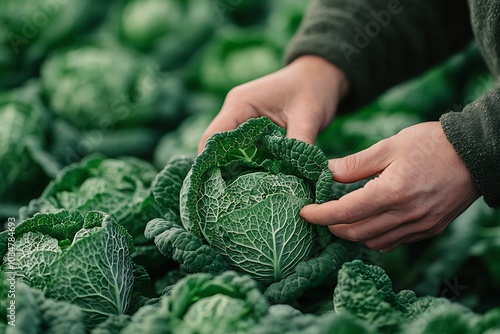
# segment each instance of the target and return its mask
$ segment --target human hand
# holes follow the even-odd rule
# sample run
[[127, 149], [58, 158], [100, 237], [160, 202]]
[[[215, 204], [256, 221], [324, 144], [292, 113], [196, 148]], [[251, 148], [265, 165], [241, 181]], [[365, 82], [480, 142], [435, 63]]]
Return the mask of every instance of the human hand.
[[313, 144], [318, 133], [329, 124], [335, 113], [338, 102], [347, 90], [347, 80], [344, 74], [334, 65], [322, 58], [308, 55], [300, 57], [281, 70], [234, 88], [229, 92], [219, 113], [208, 127], [203, 135], [198, 147], [198, 153], [202, 151], [206, 140], [215, 133], [234, 129], [242, 123], [251, 118], [262, 116], [267, 116], [280, 126], [286, 128], [288, 137], [295, 138]]
[[412, 243], [442, 233], [446, 226], [470, 206], [480, 195], [468, 171], [447, 139], [439, 122], [428, 122], [409, 127], [394, 136], [379, 142], [365, 150], [343, 158], [330, 160], [329, 165], [336, 181], [347, 183], [354, 182], [374, 175], [378, 175], [363, 187], [340, 198], [320, 205], [314, 204], [304, 207], [300, 213], [303, 219], [318, 225], [326, 225], [333, 234], [344, 239], [365, 243], [367, 247], [385, 252], [389, 251], [404, 243]]

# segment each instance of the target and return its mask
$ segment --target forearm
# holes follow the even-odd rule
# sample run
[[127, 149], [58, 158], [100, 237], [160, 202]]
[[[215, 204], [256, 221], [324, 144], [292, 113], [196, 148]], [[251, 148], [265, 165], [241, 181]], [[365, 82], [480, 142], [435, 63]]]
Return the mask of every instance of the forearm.
[[462, 112], [451, 112], [443, 115], [440, 120], [443, 128], [449, 140], [462, 160], [463, 160], [471, 175], [475, 181], [478, 188], [483, 195], [486, 203], [492, 207], [500, 208], [500, 179], [498, 174], [500, 170], [500, 88], [497, 87], [464, 108]]
[[313, 0], [300, 29], [290, 44], [285, 56], [286, 62], [290, 62], [299, 57], [308, 54], [318, 55], [337, 65], [346, 75], [350, 84], [350, 89], [344, 108], [351, 109], [365, 104], [393, 85], [409, 78], [423, 71], [461, 49], [471, 40], [472, 36], [466, 1], [436, 0], [432, 1], [360, 0]]

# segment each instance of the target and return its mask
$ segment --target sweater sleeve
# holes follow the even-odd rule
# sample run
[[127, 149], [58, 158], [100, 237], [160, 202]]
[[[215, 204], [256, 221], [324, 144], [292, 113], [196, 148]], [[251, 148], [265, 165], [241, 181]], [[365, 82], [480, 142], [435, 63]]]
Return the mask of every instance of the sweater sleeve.
[[465, 107], [461, 112], [450, 112], [441, 116], [440, 121], [447, 137], [454, 147], [458, 155], [464, 162], [476, 184], [479, 190], [482, 194], [486, 203], [490, 206], [496, 208], [500, 207], [500, 111], [500, 88], [497, 87]]
[[472, 33], [467, 2], [462, 0], [313, 0], [296, 34], [289, 45], [285, 54], [285, 62], [289, 63], [300, 56], [310, 54], [320, 56], [335, 64], [345, 72], [350, 84], [349, 93], [339, 107], [340, 112], [357, 108], [369, 102], [390, 87], [420, 73], [465, 47], [472, 40]]

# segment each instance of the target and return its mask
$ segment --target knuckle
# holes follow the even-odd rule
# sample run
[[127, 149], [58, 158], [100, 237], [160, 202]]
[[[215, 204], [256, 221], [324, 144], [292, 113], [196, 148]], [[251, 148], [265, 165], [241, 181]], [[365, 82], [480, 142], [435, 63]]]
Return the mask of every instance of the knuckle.
[[339, 208], [338, 210], [337, 208], [336, 220], [341, 224], [350, 224], [354, 222], [355, 222], [355, 215], [350, 210], [343, 208]]
[[363, 241], [362, 235], [355, 229], [349, 226], [350, 227], [347, 227], [344, 233], [346, 239], [350, 241], [356, 242], [360, 242]]
[[405, 200], [408, 195], [408, 191], [405, 183], [403, 178], [397, 177], [396, 177], [391, 180], [390, 187], [390, 193], [389, 191], [392, 200], [397, 202], [401, 202]]
[[371, 149], [374, 155], [374, 156], [378, 156], [385, 155], [388, 149], [389, 143], [390, 145], [390, 140], [388, 139], [383, 139], [372, 145]]
[[358, 237], [355, 232], [352, 231], [349, 227], [336, 225], [331, 225], [328, 227], [331, 233], [340, 238], [346, 240], [356, 242], [358, 242]]
[[345, 170], [350, 173], [356, 171], [358, 167], [359, 163], [359, 159], [357, 154], [353, 154], [346, 157], [344, 161], [345, 166]]
[[367, 241], [366, 243], [365, 241], [365, 246], [370, 249], [374, 250], [378, 250], [382, 248], [382, 247], [379, 243], [372, 241]]
[[245, 91], [246, 91], [245, 87], [242, 85], [234, 87], [227, 93], [225, 100], [226, 100], [226, 103], [230, 103], [234, 101], [238, 101], [246, 95]]
[[438, 223], [434, 225], [427, 230], [430, 236], [435, 236], [441, 234], [445, 231], [446, 227], [446, 225], [441, 223]]
[[421, 208], [418, 207], [407, 211], [406, 216], [406, 220], [410, 222], [416, 222], [416, 224], [421, 226], [422, 229], [426, 229], [430, 228], [426, 221], [421, 220], [424, 218], [425, 214]]
[[363, 231], [360, 230], [353, 226], [346, 226], [343, 232], [344, 239], [355, 242], [361, 242], [366, 241], [365, 235], [364, 235]]

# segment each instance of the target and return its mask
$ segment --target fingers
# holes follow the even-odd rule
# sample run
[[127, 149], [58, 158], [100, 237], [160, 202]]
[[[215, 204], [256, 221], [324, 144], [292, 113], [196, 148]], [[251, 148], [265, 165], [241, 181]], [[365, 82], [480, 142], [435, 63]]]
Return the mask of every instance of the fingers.
[[287, 138], [294, 138], [310, 144], [314, 144], [318, 132], [319, 132], [321, 125], [321, 115], [325, 113], [319, 111], [317, 112], [311, 109], [316, 108], [312, 105], [307, 105], [307, 103], [297, 103], [287, 109], [287, 116], [286, 120], [287, 124]]
[[439, 224], [429, 227], [430, 221], [418, 223], [418, 220], [405, 220], [404, 216], [399, 212], [387, 212], [378, 216], [351, 224], [328, 225], [330, 232], [339, 238], [351, 241], [364, 243], [368, 248], [387, 252], [392, 250], [403, 244], [416, 242], [439, 234], [443, 232], [444, 226]]
[[198, 154], [202, 151], [206, 142], [210, 136], [216, 133], [235, 129], [250, 118], [265, 115], [272, 118], [280, 127], [287, 127], [287, 137], [297, 139], [306, 142], [310, 144], [314, 144], [318, 132], [323, 124], [322, 109], [316, 112], [310, 109], [315, 107], [310, 105], [304, 106], [305, 103], [296, 103], [290, 107], [284, 106], [280, 113], [275, 112], [274, 117], [272, 112], [266, 108], [258, 108], [247, 102], [245, 102], [235, 93], [228, 97], [224, 103], [219, 113], [205, 131], [198, 145]]
[[441, 233], [444, 229], [443, 224], [437, 223], [416, 207], [411, 209], [391, 201], [386, 188], [385, 178], [381, 176], [370, 181], [362, 188], [345, 195], [336, 201], [331, 201], [320, 205], [314, 204], [304, 207], [300, 213], [302, 218], [314, 224], [328, 226], [330, 232], [340, 238], [356, 242], [363, 242], [370, 248], [378, 250], [389, 251], [404, 243], [411, 242], [429, 237]]
[[386, 252], [390, 251], [403, 244], [412, 243], [441, 234], [447, 226], [446, 221], [435, 221], [430, 217], [423, 217], [418, 214], [406, 214], [398, 210], [393, 211], [388, 211], [376, 216], [357, 222], [349, 224], [344, 224], [328, 225], [330, 232], [339, 238], [356, 242], [362, 242], [369, 248]]
[[350, 224], [361, 221], [367, 218], [381, 214], [389, 209], [386, 199], [379, 195], [384, 193], [379, 184], [378, 178], [370, 181], [362, 188], [354, 191], [345, 195], [338, 200], [331, 201], [321, 204], [312, 204], [305, 207], [300, 211], [301, 217], [307, 221], [314, 224], [321, 225]]
[[287, 138], [294, 138], [305, 142], [313, 145], [316, 139], [317, 130], [315, 125], [310, 122], [304, 121], [300, 121], [298, 122], [292, 122], [288, 125], [287, 134]]
[[329, 225], [328, 227], [331, 233], [340, 238], [356, 242], [366, 242], [381, 237], [390, 233], [395, 229], [397, 229], [403, 222], [398, 219], [398, 213], [391, 211], [387, 211], [377, 216], [354, 223], [350, 224], [343, 224]]
[[246, 121], [248, 119], [244, 119], [240, 116], [232, 117], [224, 117], [222, 112], [218, 114], [207, 128], [203, 134], [198, 145], [198, 154], [202, 152], [204, 148], [206, 141], [214, 134], [220, 132], [236, 129], [238, 125]]
[[332, 171], [335, 180], [339, 182], [349, 183], [361, 180], [377, 174], [383, 171], [392, 161], [390, 154], [391, 150], [389, 148], [390, 142], [387, 140], [383, 140], [364, 150], [346, 157], [337, 159], [331, 159], [329, 162], [329, 167]]
[[392, 250], [402, 244], [411, 243], [415, 242], [441, 234], [446, 228], [447, 224], [441, 221], [437, 222], [433, 222], [432, 220], [413, 220], [401, 225], [389, 232], [381, 235], [371, 240], [365, 241], [366, 246], [372, 249]]
[[225, 101], [219, 113], [212, 121], [203, 134], [198, 146], [198, 155], [203, 149], [205, 144], [209, 137], [216, 133], [226, 131], [233, 130], [252, 117], [256, 113], [252, 105], [245, 103], [240, 103], [238, 100], [228, 97]]

